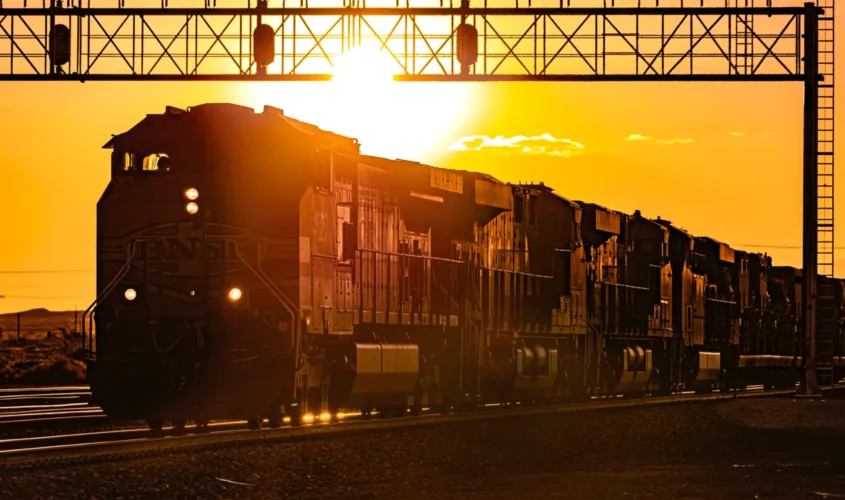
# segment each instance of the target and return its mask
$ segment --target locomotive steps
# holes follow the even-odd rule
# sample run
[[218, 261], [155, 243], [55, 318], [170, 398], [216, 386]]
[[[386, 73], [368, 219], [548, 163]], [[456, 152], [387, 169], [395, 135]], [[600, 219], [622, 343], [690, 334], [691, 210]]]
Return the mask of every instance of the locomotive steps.
[[82, 461], [109, 456], [133, 455], [158, 453], [193, 447], [211, 447], [233, 445], [251, 445], [269, 442], [298, 441], [361, 431], [383, 430], [395, 428], [472, 421], [477, 421], [525, 416], [665, 404], [756, 397], [781, 397], [795, 395], [795, 390], [763, 391], [759, 389], [740, 393], [703, 395], [680, 394], [671, 396], [640, 399], [599, 399], [591, 402], [548, 406], [520, 406], [501, 408], [486, 408], [482, 411], [452, 414], [426, 414], [416, 417], [405, 417], [387, 420], [363, 420], [355, 417], [332, 424], [320, 424], [302, 427], [284, 427], [276, 429], [248, 430], [243, 429], [231, 430], [231, 423], [219, 424], [205, 433], [151, 437], [148, 430], [133, 430], [7, 440], [0, 445], [18, 447], [0, 451], [0, 465], [8, 467], [28, 466], [68, 461]]

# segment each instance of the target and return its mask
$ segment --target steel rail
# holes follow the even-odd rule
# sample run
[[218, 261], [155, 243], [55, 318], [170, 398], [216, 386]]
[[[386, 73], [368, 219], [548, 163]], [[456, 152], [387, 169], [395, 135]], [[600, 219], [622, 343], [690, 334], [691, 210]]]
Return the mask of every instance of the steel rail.
[[0, 388], [0, 398], [5, 397], [8, 395], [33, 395], [47, 393], [54, 391], [57, 393], [69, 393], [86, 392], [90, 394], [90, 387], [86, 385], [81, 385], [79, 386], [43, 386], [21, 387], [10, 387]]
[[[108, 440], [107, 436], [120, 436], [121, 434], [90, 433], [91, 439], [104, 438], [98, 441], [50, 445], [47, 437], [25, 438], [15, 443], [34, 446], [0, 450], [0, 466], [11, 467], [43, 462], [77, 459], [86, 459], [105, 456], [163, 452], [193, 447], [234, 444], [246, 445], [272, 441], [306, 439], [352, 432], [493, 419], [583, 411], [702, 401], [712, 401], [738, 398], [761, 397], [778, 397], [795, 395], [795, 389], [768, 391], [758, 390], [734, 393], [703, 395], [677, 395], [639, 399], [605, 398], [583, 403], [542, 406], [529, 406], [519, 405], [499, 408], [488, 411], [447, 414], [433, 414], [384, 420], [343, 420], [335, 424], [320, 424], [298, 427], [286, 426], [275, 429], [245, 430], [224, 430], [184, 435], [171, 434], [163, 437], [140, 437], [128, 439]], [[126, 431], [123, 436], [139, 435], [143, 433], [149, 436], [152, 431], [139, 429]], [[85, 434], [79, 434], [73, 439], [84, 439]], [[54, 436], [52, 440], [61, 440], [62, 436]], [[6, 440], [10, 445], [16, 441]]]

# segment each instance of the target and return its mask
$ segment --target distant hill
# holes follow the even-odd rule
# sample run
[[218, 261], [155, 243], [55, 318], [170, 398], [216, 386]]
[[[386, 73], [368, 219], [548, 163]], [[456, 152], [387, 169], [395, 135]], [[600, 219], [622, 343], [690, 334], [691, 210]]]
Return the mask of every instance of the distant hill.
[[[74, 329], [74, 311], [51, 311], [45, 308], [38, 308], [20, 312], [21, 324], [21, 331], [34, 332], [53, 330], [64, 327], [70, 330]], [[17, 329], [17, 317], [18, 313], [8, 313], [4, 314], [0, 314], [0, 328], [6, 334], [13, 332]], [[83, 311], [76, 312], [77, 320], [81, 323]]]
[[[73, 315], [75, 311], [51, 311], [45, 308], [38, 308], [19, 312], [21, 315], [32, 316], [44, 316], [55, 315], [62, 316]], [[0, 317], [15, 316], [19, 313], [15, 312], [10, 313], [6, 313], [0, 314]]]

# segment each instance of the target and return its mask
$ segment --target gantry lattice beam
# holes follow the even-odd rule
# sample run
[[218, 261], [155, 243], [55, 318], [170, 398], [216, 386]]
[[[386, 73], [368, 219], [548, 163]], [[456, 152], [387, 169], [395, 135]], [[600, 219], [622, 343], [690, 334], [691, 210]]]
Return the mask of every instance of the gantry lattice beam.
[[[383, 48], [395, 65], [398, 80], [526, 81], [601, 80], [734, 80], [802, 80], [802, 8], [652, 7], [647, 8], [613, 7], [591, 8], [527, 6], [495, 7], [362, 7], [358, 6], [241, 8], [127, 7], [8, 7], [0, 7], [0, 80], [329, 80], [338, 55], [352, 47], [368, 43]], [[259, 23], [270, 25], [275, 33], [275, 62], [260, 76], [253, 56], [252, 32]], [[456, 29], [463, 18], [478, 30], [478, 60], [465, 75], [458, 62]], [[70, 28], [70, 62], [58, 67], [50, 64], [48, 34], [56, 23]]]

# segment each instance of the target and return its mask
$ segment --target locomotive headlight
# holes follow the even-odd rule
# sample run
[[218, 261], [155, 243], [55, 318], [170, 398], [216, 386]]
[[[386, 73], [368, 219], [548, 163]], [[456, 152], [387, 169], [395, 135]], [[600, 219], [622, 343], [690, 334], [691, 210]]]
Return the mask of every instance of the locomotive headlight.
[[187, 203], [186, 207], [186, 211], [190, 214], [193, 215], [197, 213], [199, 208], [197, 203], [196, 203], [192, 201], [192, 202]]
[[190, 187], [185, 190], [184, 194], [187, 199], [191, 201], [194, 201], [198, 199], [199, 194], [197, 189], [192, 187]]
[[228, 295], [228, 299], [233, 302], [236, 302], [240, 300], [242, 296], [242, 292], [239, 288], [235, 287], [234, 287], [229, 290]]
[[137, 296], [137, 291], [132, 288], [128, 288], [127, 290], [126, 288], [124, 295], [125, 299], [129, 301], [133, 301], [135, 300]]

